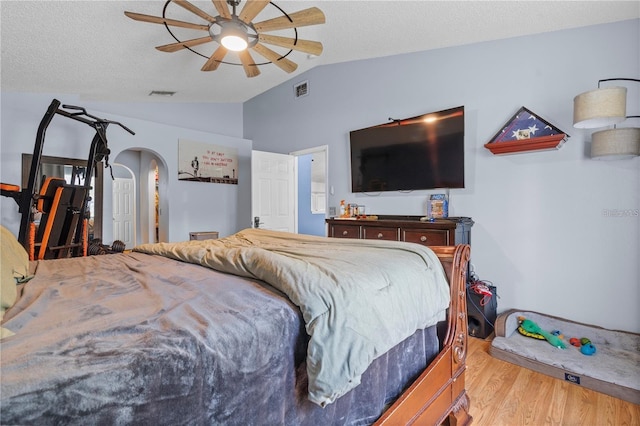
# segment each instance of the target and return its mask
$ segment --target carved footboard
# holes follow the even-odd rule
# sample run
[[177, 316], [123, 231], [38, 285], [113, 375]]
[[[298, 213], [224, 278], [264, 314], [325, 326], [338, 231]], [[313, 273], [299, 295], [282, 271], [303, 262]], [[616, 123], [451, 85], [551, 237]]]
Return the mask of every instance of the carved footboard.
[[463, 244], [455, 246], [430, 247], [438, 256], [445, 269], [450, 284], [451, 300], [442, 349], [436, 358], [423, 372], [418, 378], [381, 417], [375, 425], [407, 425], [411, 424], [430, 425], [439, 425], [448, 418], [450, 425], [465, 425], [471, 423], [472, 418], [469, 414], [469, 399], [465, 390], [465, 377], [467, 341], [466, 278], [467, 264], [470, 257], [470, 245]]

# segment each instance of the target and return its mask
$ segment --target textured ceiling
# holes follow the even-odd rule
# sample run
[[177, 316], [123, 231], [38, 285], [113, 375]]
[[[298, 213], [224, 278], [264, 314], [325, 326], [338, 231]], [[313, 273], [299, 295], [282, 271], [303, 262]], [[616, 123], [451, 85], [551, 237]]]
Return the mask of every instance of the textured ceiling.
[[[175, 42], [163, 25], [134, 21], [124, 16], [124, 10], [160, 16], [166, 1], [2, 1], [0, 2], [1, 86], [3, 91], [15, 91], [77, 94], [87, 100], [195, 102], [243, 102], [316, 66], [439, 48], [636, 18], [640, 18], [640, 1], [375, 1], [275, 1], [288, 14], [316, 5], [324, 12], [327, 24], [298, 28], [298, 38], [323, 42], [324, 52], [319, 57], [309, 58], [306, 53], [294, 52], [287, 57], [298, 64], [298, 69], [290, 75], [271, 64], [260, 67], [261, 75], [248, 79], [240, 66], [223, 64], [214, 72], [199, 71], [206, 59], [192, 52], [162, 53], [153, 47]], [[177, 5], [169, 4], [167, 17], [199, 23], [205, 22]], [[176, 29], [182, 40], [199, 37], [207, 34], [194, 30]], [[195, 5], [213, 15], [217, 15], [211, 1], [191, 1]], [[277, 8], [269, 5], [253, 22], [276, 16]], [[178, 92], [171, 98], [151, 98], [147, 95], [153, 90]], [[211, 41], [198, 50], [207, 57], [215, 50], [216, 44]], [[276, 34], [292, 37], [291, 29]], [[287, 50], [272, 48], [282, 54]], [[256, 63], [262, 58], [255, 54]]]

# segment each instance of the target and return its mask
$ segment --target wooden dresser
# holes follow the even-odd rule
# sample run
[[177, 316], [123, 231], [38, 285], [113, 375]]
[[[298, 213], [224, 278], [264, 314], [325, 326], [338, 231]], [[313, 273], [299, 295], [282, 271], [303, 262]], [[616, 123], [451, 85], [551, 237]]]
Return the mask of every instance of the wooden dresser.
[[328, 236], [339, 238], [374, 239], [405, 241], [431, 246], [447, 246], [459, 244], [470, 244], [470, 232], [474, 222], [470, 217], [452, 217], [445, 219], [437, 219], [433, 222], [427, 221], [420, 221], [420, 216], [385, 216], [379, 215], [377, 220], [326, 219]]
[[[427, 221], [420, 221], [420, 216], [385, 216], [379, 215], [377, 220], [326, 219], [328, 236], [339, 238], [372, 239], [390, 240], [411, 242], [429, 246], [451, 246], [459, 244], [470, 244], [471, 227], [475, 224], [470, 217], [450, 217], [446, 219], [437, 219], [433, 222]], [[468, 283], [471, 270], [469, 261], [467, 265], [466, 278]], [[445, 335], [446, 329], [438, 330], [439, 335]]]

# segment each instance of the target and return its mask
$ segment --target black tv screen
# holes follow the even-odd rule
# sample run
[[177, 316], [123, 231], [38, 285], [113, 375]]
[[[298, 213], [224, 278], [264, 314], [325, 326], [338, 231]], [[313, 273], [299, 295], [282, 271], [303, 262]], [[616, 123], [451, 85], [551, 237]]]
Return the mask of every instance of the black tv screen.
[[379, 125], [350, 132], [351, 178], [352, 192], [407, 191], [443, 188], [464, 188], [464, 106], [458, 107]]

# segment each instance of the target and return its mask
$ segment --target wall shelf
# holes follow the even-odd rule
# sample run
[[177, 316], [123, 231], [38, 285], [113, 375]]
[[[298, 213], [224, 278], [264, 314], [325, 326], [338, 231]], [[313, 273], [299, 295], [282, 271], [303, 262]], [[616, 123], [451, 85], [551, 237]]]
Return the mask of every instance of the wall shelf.
[[545, 150], [559, 149], [566, 140], [569, 135], [564, 132], [527, 108], [523, 106], [510, 118], [485, 146], [488, 149], [495, 155], [522, 153], [523, 152]]
[[484, 147], [491, 151], [495, 155], [499, 155], [521, 153], [531, 151], [549, 150], [558, 149], [563, 145], [567, 138], [567, 134], [562, 133], [558, 134], [527, 139], [501, 142], [490, 142], [485, 144]]

